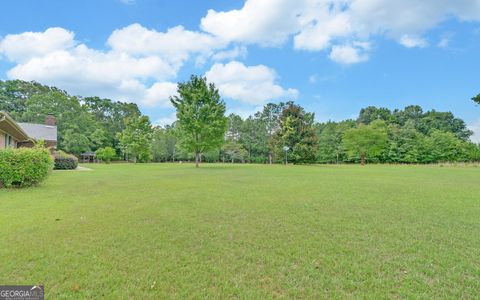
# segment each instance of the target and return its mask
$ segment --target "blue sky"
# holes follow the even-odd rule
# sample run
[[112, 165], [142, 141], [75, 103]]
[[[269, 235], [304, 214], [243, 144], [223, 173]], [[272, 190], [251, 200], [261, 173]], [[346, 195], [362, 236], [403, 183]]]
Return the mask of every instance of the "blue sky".
[[167, 97], [175, 92], [175, 82], [187, 80], [191, 73], [205, 75], [219, 87], [230, 111], [246, 116], [252, 113], [266, 102], [293, 99], [315, 114], [319, 121], [336, 120], [355, 117], [360, 109], [369, 105], [397, 108], [416, 103], [427, 109], [450, 111], [462, 118], [476, 131], [480, 133], [480, 108], [468, 100], [480, 91], [480, 0], [427, 0], [423, 1], [405, 0], [324, 0], [172, 1], [148, 0], [44, 1], [6, 0], [1, 2], [0, 37], [0, 78], [34, 80], [63, 88], [72, 93], [85, 96], [96, 95], [138, 103], [144, 113], [150, 116], [153, 122], [163, 123], [173, 121], [173, 112]]

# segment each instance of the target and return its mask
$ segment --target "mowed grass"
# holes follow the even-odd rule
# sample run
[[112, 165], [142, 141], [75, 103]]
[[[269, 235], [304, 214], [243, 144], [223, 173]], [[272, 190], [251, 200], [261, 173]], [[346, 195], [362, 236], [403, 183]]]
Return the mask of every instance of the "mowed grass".
[[21, 190], [0, 190], [0, 284], [45, 284], [47, 299], [68, 298], [152, 299], [175, 298], [370, 298], [474, 299], [480, 296], [480, 167], [402, 166], [325, 166], [203, 165], [199, 170], [188, 164], [116, 165], [89, 165], [94, 171], [57, 171], [40, 187]]

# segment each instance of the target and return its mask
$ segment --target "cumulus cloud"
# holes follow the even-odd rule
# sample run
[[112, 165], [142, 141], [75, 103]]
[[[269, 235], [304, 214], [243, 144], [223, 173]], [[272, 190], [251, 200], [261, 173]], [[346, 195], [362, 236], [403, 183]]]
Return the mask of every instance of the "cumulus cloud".
[[225, 97], [237, 100], [243, 103], [260, 105], [270, 100], [281, 98], [296, 98], [298, 95], [298, 91], [290, 88], [286, 89], [276, 83], [278, 76], [274, 70], [263, 65], [251, 66], [246, 66], [242, 63], [237, 61], [233, 61], [226, 64], [216, 63], [212, 67], [205, 75], [209, 81], [215, 82], [221, 93]]
[[242, 8], [223, 12], [219, 12], [214, 10], [209, 10], [207, 14], [201, 21], [201, 28], [205, 31], [210, 33], [226, 41], [238, 42], [249, 44], [253, 43], [270, 46], [283, 44], [292, 33], [300, 29], [300, 20], [298, 17], [302, 10], [305, 6], [306, 0], [299, 0], [295, 1], [287, 0], [247, 0]]
[[315, 51], [323, 50], [330, 46], [331, 43], [334, 38], [349, 36], [352, 32], [352, 26], [348, 16], [346, 13], [342, 13], [334, 14], [324, 8], [319, 8], [319, 13], [313, 18], [314, 22], [311, 22], [302, 29], [294, 38], [294, 45], [296, 49]]
[[[206, 16], [201, 20], [201, 26], [203, 30], [224, 40], [247, 44], [255, 43], [264, 46], [277, 46], [286, 42], [292, 36], [294, 40], [294, 47], [301, 50], [318, 51], [324, 50], [333, 46], [345, 44], [350, 40], [367, 40], [374, 35], [381, 35], [395, 40], [406, 47], [424, 47], [429, 46], [422, 34], [451, 17], [461, 21], [480, 21], [480, 0], [460, 0], [456, 1], [444, 0], [392, 0], [388, 1], [380, 0], [300, 0], [296, 1], [284, 0], [247, 0], [242, 8], [226, 11], [218, 11], [210, 10]], [[345, 48], [348, 52], [353, 53], [352, 49]]]
[[183, 26], [177, 26], [169, 29], [165, 32], [159, 32], [155, 30], [146, 28], [138, 24], [133, 24], [121, 29], [115, 30], [108, 39], [107, 44], [111, 47], [113, 52], [125, 53], [136, 56], [146, 56], [153, 55], [158, 56], [174, 65], [182, 65], [191, 55], [200, 54], [208, 54], [217, 49], [225, 48], [226, 43], [215, 37], [209, 34], [193, 31], [186, 30]]
[[146, 91], [144, 99], [144, 104], [148, 106], [154, 106], [158, 105], [165, 106], [170, 106], [170, 97], [177, 95], [177, 84], [170, 82], [157, 82], [148, 89]]
[[40, 57], [54, 52], [68, 49], [72, 47], [76, 44], [73, 32], [57, 27], [52, 27], [43, 32], [25, 32], [21, 34], [12, 34], [8, 35], [2, 40], [0, 40], [0, 53], [4, 54], [9, 60], [17, 62], [24, 62], [36, 57]]
[[419, 37], [408, 35], [404, 35], [400, 38], [399, 43], [405, 47], [410, 48], [424, 48], [428, 46], [428, 42], [424, 39]]
[[214, 61], [218, 61], [231, 60], [239, 58], [244, 58], [247, 56], [248, 52], [247, 48], [244, 46], [237, 46], [232, 49], [218, 52], [213, 55], [212, 58]]
[[356, 42], [354, 43], [345, 45], [333, 46], [329, 58], [333, 61], [342, 64], [353, 64], [363, 62], [369, 59], [367, 52], [370, 48], [370, 44], [366, 42]]
[[50, 28], [43, 32], [30, 32], [8, 35], [0, 41], [0, 54], [17, 64], [7, 72], [8, 78], [39, 81], [45, 84], [58, 86], [72, 93], [82, 95], [96, 95], [124, 101], [133, 101], [146, 106], [170, 106], [168, 98], [176, 93], [176, 84], [170, 82], [189, 58], [213, 53], [217, 47], [222, 47], [222, 43], [210, 35], [186, 30], [180, 26], [172, 28], [163, 33], [147, 29], [136, 23], [124, 28], [114, 31], [108, 40], [109, 50], [101, 51], [90, 48], [75, 40], [74, 33], [61, 28]]

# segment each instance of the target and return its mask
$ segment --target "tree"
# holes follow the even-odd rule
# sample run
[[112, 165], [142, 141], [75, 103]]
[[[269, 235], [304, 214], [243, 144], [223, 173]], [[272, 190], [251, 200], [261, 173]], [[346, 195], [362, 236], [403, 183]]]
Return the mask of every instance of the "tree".
[[286, 145], [291, 150], [288, 154], [288, 160], [294, 163], [311, 163], [316, 161], [318, 145], [318, 138], [315, 130], [313, 126], [314, 120], [314, 115], [311, 113], [306, 113], [302, 106], [296, 105], [292, 102], [288, 102], [282, 112], [280, 120], [280, 128], [276, 135], [275, 141], [277, 155], [281, 158], [284, 151], [283, 149]]
[[467, 143], [457, 138], [454, 134], [450, 132], [446, 132], [438, 130], [434, 130], [431, 134], [426, 140], [426, 162], [441, 162], [458, 161], [462, 161], [467, 160], [468, 154], [467, 147]]
[[224, 136], [227, 128], [227, 120], [225, 116], [226, 109], [225, 104], [221, 99], [218, 90], [213, 83], [207, 83], [207, 78], [192, 75], [190, 81], [178, 84], [178, 96], [170, 97], [170, 101], [176, 109], [178, 129], [181, 137], [181, 145], [188, 151], [194, 153], [196, 167], [199, 167], [200, 155], [205, 152], [220, 147], [224, 140]]
[[462, 140], [467, 141], [472, 134], [472, 132], [467, 127], [466, 123], [461, 119], [457, 118], [450, 112], [438, 112], [434, 110], [426, 112], [420, 120], [417, 126], [417, 130], [426, 135], [430, 135], [434, 131], [436, 130], [453, 133], [456, 137]]
[[258, 112], [254, 115], [259, 121], [258, 125], [260, 125], [258, 130], [262, 130], [266, 139], [265, 139], [264, 143], [268, 150], [268, 161], [271, 165], [273, 161], [273, 154], [275, 150], [275, 136], [280, 128], [280, 120], [281, 114], [287, 104], [280, 102], [279, 104], [269, 103], [263, 107], [262, 112]]
[[152, 147], [153, 159], [158, 162], [175, 161], [177, 154], [177, 145], [178, 139], [175, 130], [175, 126], [170, 126], [168, 125], [163, 128], [159, 127], [154, 128], [153, 138], [152, 143]]
[[317, 134], [319, 138], [318, 161], [322, 163], [338, 163], [346, 159], [346, 153], [342, 141], [344, 132], [348, 129], [355, 127], [356, 125], [355, 121], [351, 120], [347, 120], [339, 123], [333, 122], [329, 122], [321, 124], [316, 125], [317, 130]]
[[390, 110], [386, 108], [378, 108], [373, 106], [369, 106], [369, 107], [361, 109], [359, 116], [357, 120], [360, 123], [367, 125], [371, 123], [376, 120], [382, 120], [386, 122], [388, 122], [392, 119], [392, 115]]
[[96, 157], [101, 160], [107, 164], [108, 164], [115, 158], [116, 154], [115, 149], [114, 149], [111, 147], [104, 147], [106, 148], [101, 148], [96, 151]]
[[64, 134], [64, 140], [62, 148], [68, 153], [73, 153], [71, 154], [79, 155], [84, 152], [90, 151], [90, 142], [87, 136], [79, 132], [78, 133], [78, 129], [71, 129], [66, 130]]
[[385, 148], [387, 141], [387, 134], [384, 121], [378, 120], [368, 125], [361, 124], [356, 128], [349, 129], [344, 133], [343, 144], [349, 155], [352, 157], [360, 158], [361, 164], [364, 165], [367, 158], [379, 155]]
[[222, 149], [225, 154], [229, 157], [232, 163], [236, 162], [234, 161], [239, 159], [242, 163], [245, 162], [245, 158], [249, 155], [246, 149], [241, 144], [234, 142], [230, 142], [226, 144], [225, 144]]
[[146, 116], [137, 117], [129, 118], [125, 120], [125, 128], [122, 132], [117, 134], [117, 137], [120, 142], [120, 146], [125, 155], [132, 158], [135, 163], [138, 161], [143, 162], [149, 161], [151, 158], [151, 143], [153, 130], [148, 117]]
[[472, 100], [478, 104], [480, 104], [480, 94], [477, 95], [473, 97], [472, 97], [471, 101]]
[[230, 141], [238, 141], [240, 138], [242, 128], [243, 124], [243, 121], [241, 117], [233, 113], [228, 116], [227, 121], [227, 126], [226, 139]]

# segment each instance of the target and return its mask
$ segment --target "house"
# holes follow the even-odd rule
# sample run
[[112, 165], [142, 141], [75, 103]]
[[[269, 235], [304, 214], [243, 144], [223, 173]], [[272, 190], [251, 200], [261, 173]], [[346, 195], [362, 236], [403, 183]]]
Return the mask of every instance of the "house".
[[15, 122], [7, 113], [0, 111], [0, 149], [12, 147], [14, 148], [25, 147], [32, 147], [35, 141], [43, 140], [48, 148], [56, 148], [57, 144], [57, 127], [55, 123], [55, 117], [52, 115], [48, 115], [45, 120], [45, 124], [21, 123]]

